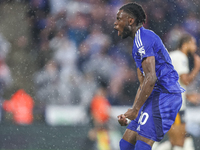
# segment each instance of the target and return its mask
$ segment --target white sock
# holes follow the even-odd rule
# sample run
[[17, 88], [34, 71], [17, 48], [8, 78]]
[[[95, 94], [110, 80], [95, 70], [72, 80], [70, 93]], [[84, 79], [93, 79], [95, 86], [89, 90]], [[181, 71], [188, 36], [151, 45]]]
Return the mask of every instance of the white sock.
[[174, 150], [183, 150], [183, 147], [178, 146], [174, 146], [173, 149]]

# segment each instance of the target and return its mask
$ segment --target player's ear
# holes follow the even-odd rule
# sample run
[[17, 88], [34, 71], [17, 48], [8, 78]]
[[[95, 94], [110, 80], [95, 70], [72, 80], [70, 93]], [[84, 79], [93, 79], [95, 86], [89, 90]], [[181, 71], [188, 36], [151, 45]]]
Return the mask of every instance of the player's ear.
[[133, 18], [129, 18], [129, 25], [133, 25], [135, 21], [135, 19]]

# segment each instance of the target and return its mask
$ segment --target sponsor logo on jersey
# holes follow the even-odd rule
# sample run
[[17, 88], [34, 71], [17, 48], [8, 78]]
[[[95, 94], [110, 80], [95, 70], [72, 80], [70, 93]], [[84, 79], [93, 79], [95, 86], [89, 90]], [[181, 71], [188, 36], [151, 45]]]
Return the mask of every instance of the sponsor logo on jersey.
[[140, 53], [141, 59], [144, 54], [145, 54], [145, 50], [143, 45], [142, 47], [139, 48], [138, 51]]

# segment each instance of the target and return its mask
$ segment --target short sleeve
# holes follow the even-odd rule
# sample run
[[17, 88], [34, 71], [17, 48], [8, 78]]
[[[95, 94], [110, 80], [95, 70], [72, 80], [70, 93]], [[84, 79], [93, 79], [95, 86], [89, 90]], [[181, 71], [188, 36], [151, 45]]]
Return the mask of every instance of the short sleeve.
[[156, 56], [154, 54], [153, 47], [153, 43], [148, 43], [150, 42], [146, 43], [145, 43], [143, 47], [139, 48], [138, 51], [139, 53], [142, 52], [144, 53], [141, 55], [141, 58], [142, 60], [147, 57], [154, 56]]
[[138, 45], [137, 48], [138, 48], [138, 52], [140, 55], [141, 60], [142, 60], [147, 57], [154, 56], [155, 56], [153, 48], [154, 41], [151, 39], [148, 40], [144, 39], [139, 39], [137, 40], [136, 38], [136, 45]]

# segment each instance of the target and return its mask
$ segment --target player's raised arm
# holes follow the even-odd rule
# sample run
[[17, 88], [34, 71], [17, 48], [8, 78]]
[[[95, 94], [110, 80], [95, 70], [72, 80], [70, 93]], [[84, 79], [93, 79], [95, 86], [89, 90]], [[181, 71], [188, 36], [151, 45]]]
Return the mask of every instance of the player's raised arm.
[[133, 109], [129, 109], [125, 114], [125, 117], [129, 119], [134, 120], [137, 116], [140, 109], [152, 92], [156, 81], [157, 79], [155, 71], [155, 58], [154, 56], [150, 56], [150, 57], [145, 58], [142, 63], [142, 67], [145, 75], [141, 86], [141, 90], [140, 91], [136, 97], [134, 104], [132, 108]]

